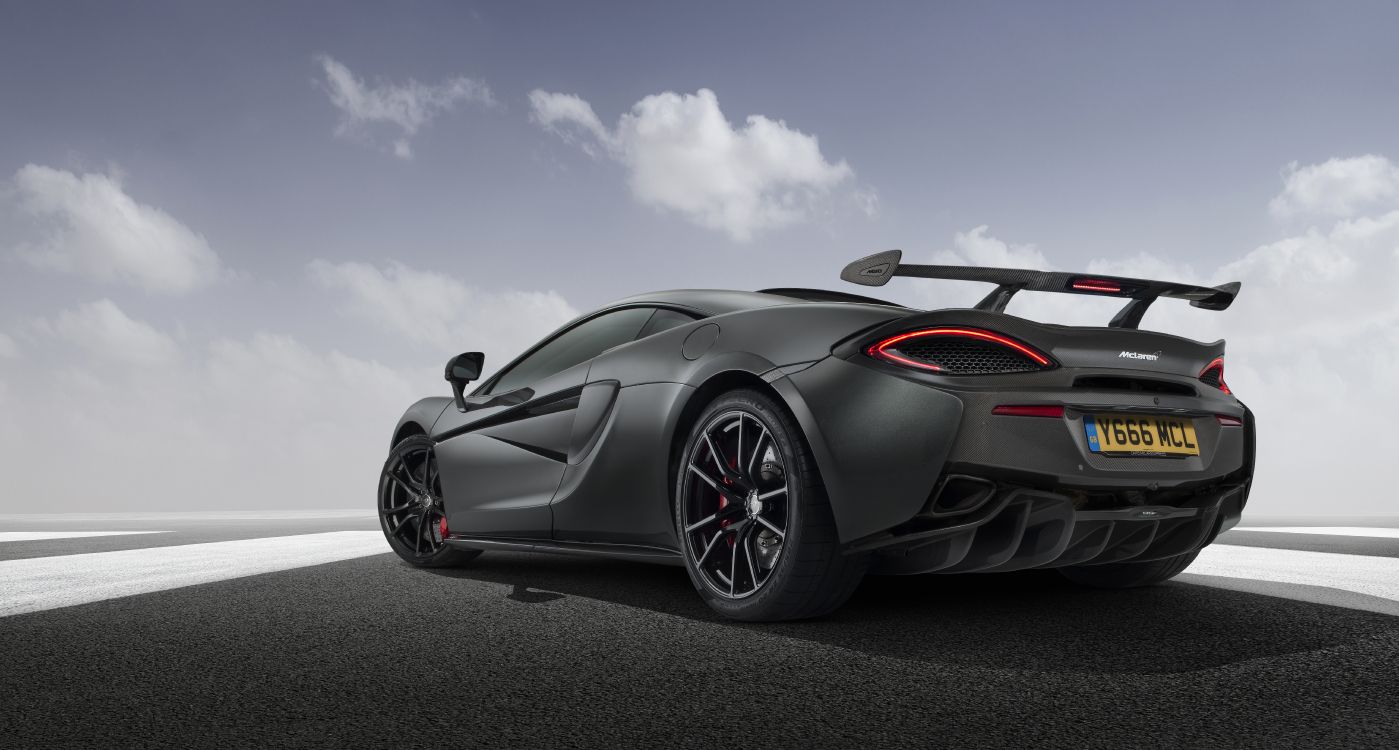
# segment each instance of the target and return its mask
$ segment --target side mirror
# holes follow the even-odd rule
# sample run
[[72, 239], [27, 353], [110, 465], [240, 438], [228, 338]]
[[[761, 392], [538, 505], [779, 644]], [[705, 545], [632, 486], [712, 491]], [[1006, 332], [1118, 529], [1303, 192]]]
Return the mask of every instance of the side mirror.
[[451, 384], [457, 408], [461, 411], [466, 411], [466, 406], [464, 398], [464, 388], [470, 382], [480, 377], [484, 364], [484, 354], [480, 352], [467, 352], [454, 357], [447, 363], [443, 377]]

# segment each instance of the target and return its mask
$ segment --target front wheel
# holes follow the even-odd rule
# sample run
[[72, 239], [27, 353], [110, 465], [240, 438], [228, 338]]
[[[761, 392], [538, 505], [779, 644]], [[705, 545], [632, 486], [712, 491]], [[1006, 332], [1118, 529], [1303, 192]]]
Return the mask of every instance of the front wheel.
[[378, 512], [382, 529], [391, 547], [402, 559], [417, 567], [449, 567], [464, 563], [479, 555], [479, 551], [455, 549], [444, 542], [448, 529], [433, 441], [422, 435], [407, 437], [393, 448], [381, 472], [378, 490]]
[[833, 611], [847, 600], [861, 580], [869, 562], [866, 555], [846, 555], [840, 547], [832, 514], [816, 466], [795, 422], [779, 404], [763, 393], [738, 389], [720, 396], [703, 411], [691, 432], [679, 459], [674, 516], [686, 566], [697, 591], [714, 610], [730, 618], [748, 621], [775, 621], [814, 617]]
[[1111, 563], [1099, 565], [1071, 566], [1058, 569], [1061, 575], [1075, 583], [1090, 587], [1115, 589], [1148, 586], [1163, 582], [1179, 574], [1194, 561], [1198, 554], [1198, 550], [1191, 553], [1152, 561]]

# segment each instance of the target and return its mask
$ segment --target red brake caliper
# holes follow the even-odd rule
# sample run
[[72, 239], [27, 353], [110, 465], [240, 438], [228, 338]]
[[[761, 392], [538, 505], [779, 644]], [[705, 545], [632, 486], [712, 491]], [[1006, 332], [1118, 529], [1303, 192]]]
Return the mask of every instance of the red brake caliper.
[[447, 520], [445, 516], [439, 519], [438, 530], [442, 539], [447, 539], [449, 533]]

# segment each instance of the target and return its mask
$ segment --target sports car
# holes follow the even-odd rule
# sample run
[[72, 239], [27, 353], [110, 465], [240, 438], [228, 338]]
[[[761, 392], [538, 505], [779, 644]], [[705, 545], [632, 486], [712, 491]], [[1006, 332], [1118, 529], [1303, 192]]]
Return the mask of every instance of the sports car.
[[[1202, 547], [1237, 522], [1248, 496], [1254, 466], [1255, 419], [1224, 381], [1224, 341], [1209, 343], [1138, 329], [1144, 312], [1159, 298], [1186, 300], [1199, 309], [1224, 310], [1240, 291], [1238, 282], [1212, 287], [1112, 276], [994, 268], [904, 264], [897, 249], [853, 261], [840, 275], [846, 282], [877, 287], [895, 276], [987, 282], [996, 286], [975, 308], [924, 311], [845, 292], [798, 288], [665, 291], [623, 299], [567, 323], [480, 383], [484, 356], [474, 351], [451, 358], [444, 373], [453, 395], [424, 398], [400, 418], [377, 486], [382, 530], [396, 553], [416, 567], [459, 566], [492, 549], [607, 556], [684, 566], [701, 597], [721, 615], [752, 622], [817, 617], [841, 607], [868, 572], [892, 574], [996, 572], [1050, 567], [1078, 584], [1117, 589], [1161, 582], [1186, 569]], [[1019, 292], [1054, 292], [1120, 298], [1124, 305], [1105, 327], [1078, 327], [1033, 322], [1004, 312]]]

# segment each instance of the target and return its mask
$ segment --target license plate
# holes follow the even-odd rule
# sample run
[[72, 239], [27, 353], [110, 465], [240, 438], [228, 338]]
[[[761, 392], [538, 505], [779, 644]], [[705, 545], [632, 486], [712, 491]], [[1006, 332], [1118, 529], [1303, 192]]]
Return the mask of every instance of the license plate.
[[1092, 452], [1113, 455], [1199, 456], [1198, 441], [1192, 420], [1184, 418], [1119, 414], [1098, 414], [1085, 416], [1084, 423], [1089, 448]]

